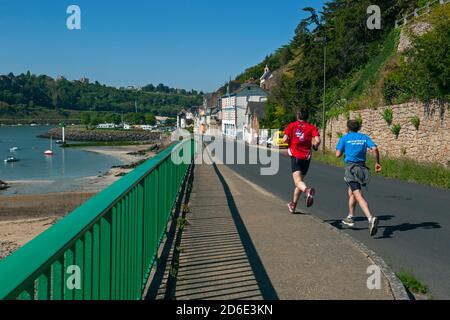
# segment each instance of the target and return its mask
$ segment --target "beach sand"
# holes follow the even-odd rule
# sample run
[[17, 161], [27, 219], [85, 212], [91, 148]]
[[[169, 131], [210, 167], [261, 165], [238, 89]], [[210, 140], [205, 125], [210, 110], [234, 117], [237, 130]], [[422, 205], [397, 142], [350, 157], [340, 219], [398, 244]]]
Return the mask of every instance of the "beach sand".
[[[97, 193], [121, 178], [120, 177], [133, 169], [121, 167], [117, 168], [111, 168], [108, 172], [95, 176], [73, 179], [69, 181], [49, 180], [31, 180], [9, 181], [10, 190], [0, 192], [0, 259], [7, 256], [51, 226], [57, 221], [72, 211]], [[148, 150], [154, 145], [137, 145], [135, 146], [100, 147], [86, 147], [84, 150], [113, 156], [120, 160], [126, 167], [152, 157], [155, 153]]]

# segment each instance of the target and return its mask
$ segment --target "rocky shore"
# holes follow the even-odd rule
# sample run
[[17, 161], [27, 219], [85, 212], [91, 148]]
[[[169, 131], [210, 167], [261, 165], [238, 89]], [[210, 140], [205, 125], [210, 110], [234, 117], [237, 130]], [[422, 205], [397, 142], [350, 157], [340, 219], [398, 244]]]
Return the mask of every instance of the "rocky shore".
[[[164, 134], [142, 130], [119, 130], [97, 129], [90, 130], [80, 127], [66, 127], [65, 132], [65, 136], [66, 140], [77, 141], [93, 141], [102, 142], [107, 141], [111, 142], [116, 141], [127, 141], [150, 142], [158, 141], [163, 139]], [[53, 128], [38, 137], [45, 138], [62, 139], [62, 128]]]

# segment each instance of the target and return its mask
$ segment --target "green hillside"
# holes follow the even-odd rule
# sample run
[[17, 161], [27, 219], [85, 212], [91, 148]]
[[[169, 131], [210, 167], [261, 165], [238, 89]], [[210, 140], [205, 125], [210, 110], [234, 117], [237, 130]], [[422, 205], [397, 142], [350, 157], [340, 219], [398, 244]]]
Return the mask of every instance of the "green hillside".
[[[425, 16], [416, 21], [423, 20], [431, 25], [431, 31], [420, 37], [414, 35], [405, 28], [404, 32], [412, 40], [413, 46], [404, 53], [397, 52], [401, 29], [395, 29], [395, 20], [407, 13], [412, 12], [416, 6], [423, 5], [423, 1], [404, 1], [400, 0], [374, 1], [351, 1], [336, 0], [327, 2], [320, 14], [310, 7], [302, 10], [309, 12], [309, 17], [301, 20], [290, 43], [268, 56], [259, 64], [246, 70], [236, 78], [242, 82], [248, 79], [259, 77], [266, 63], [273, 70], [281, 70], [282, 74], [281, 78], [271, 91], [264, 123], [266, 127], [280, 127], [292, 119], [293, 111], [300, 107], [310, 109], [314, 123], [320, 124], [323, 99], [323, 68], [324, 46], [317, 38], [326, 38], [327, 62], [327, 93], [325, 98], [327, 113], [330, 117], [346, 111], [364, 108], [370, 108], [417, 99], [424, 100], [439, 99], [448, 101], [450, 94], [449, 84], [450, 72], [448, 55], [450, 43], [450, 5], [435, 5], [430, 16]], [[373, 4], [379, 5], [382, 13], [382, 30], [370, 30], [366, 27], [367, 7]]]
[[170, 88], [162, 84], [156, 86], [148, 85], [140, 89], [117, 88], [104, 85], [97, 82], [91, 83], [84, 81], [70, 81], [63, 78], [55, 79], [45, 75], [34, 75], [29, 72], [25, 74], [15, 75], [11, 73], [7, 75], [0, 75], [0, 119], [65, 119], [79, 118], [80, 111], [86, 111], [124, 113], [135, 112], [135, 102], [140, 113], [150, 112], [155, 114], [170, 115], [176, 114], [180, 109], [202, 104], [202, 93], [194, 90], [188, 91], [181, 89]]

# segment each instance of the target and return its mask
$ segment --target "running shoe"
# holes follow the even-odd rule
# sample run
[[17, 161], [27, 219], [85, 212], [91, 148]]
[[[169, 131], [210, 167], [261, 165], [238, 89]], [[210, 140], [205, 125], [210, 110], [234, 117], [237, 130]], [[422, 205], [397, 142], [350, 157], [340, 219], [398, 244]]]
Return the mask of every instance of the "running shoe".
[[291, 202], [289, 203], [288, 204], [288, 208], [290, 213], [294, 214], [295, 213], [296, 205], [295, 203]]
[[312, 206], [314, 201], [315, 189], [313, 188], [307, 188], [305, 191], [305, 195], [306, 205], [307, 207], [311, 207]]
[[377, 232], [378, 228], [378, 225], [379, 221], [377, 217], [372, 217], [369, 221], [369, 230], [370, 236], [375, 236]]
[[349, 226], [349, 227], [353, 227], [354, 226], [354, 222], [353, 217], [349, 216], [344, 219], [342, 221], [343, 224]]

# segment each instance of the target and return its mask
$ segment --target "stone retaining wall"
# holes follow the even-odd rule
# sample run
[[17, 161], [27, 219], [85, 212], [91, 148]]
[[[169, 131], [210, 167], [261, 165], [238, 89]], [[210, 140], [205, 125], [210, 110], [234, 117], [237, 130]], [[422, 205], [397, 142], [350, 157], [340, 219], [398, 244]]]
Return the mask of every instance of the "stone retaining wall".
[[[450, 105], [436, 102], [428, 104], [420, 102], [414, 102], [391, 106], [375, 109], [366, 109], [353, 112], [350, 112], [350, 119], [361, 117], [363, 121], [361, 132], [370, 135], [378, 146], [382, 154], [394, 158], [408, 158], [416, 160], [423, 163], [438, 163], [446, 166], [450, 166]], [[327, 125], [326, 147], [333, 151], [339, 139], [339, 134], [346, 134], [346, 124], [348, 115], [342, 114], [336, 119], [330, 120]], [[391, 108], [393, 112], [393, 120], [391, 125], [388, 125], [384, 119], [382, 114], [385, 108]], [[396, 124], [401, 124], [401, 130], [398, 139], [391, 131], [391, 127]], [[411, 122], [411, 118], [416, 115], [420, 120], [420, 125], [417, 131]]]

